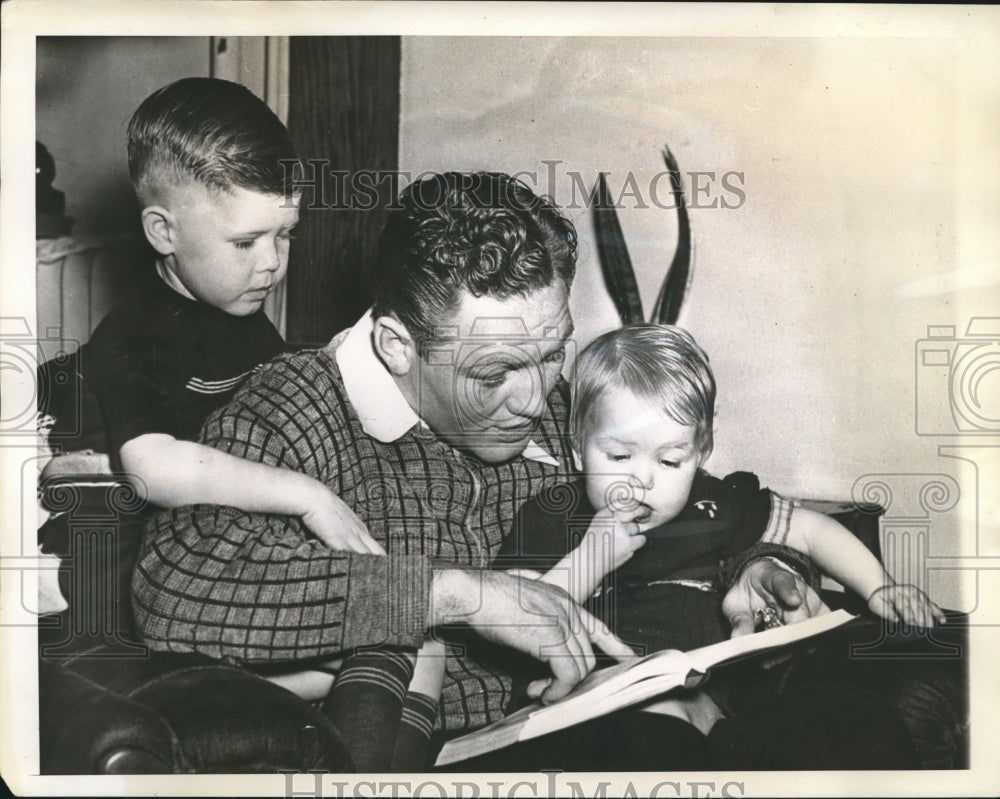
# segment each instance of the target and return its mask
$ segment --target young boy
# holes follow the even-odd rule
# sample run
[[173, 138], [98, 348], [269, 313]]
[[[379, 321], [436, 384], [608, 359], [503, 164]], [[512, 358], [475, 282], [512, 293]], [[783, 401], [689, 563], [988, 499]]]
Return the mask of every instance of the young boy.
[[[674, 326], [642, 324], [611, 331], [593, 342], [578, 356], [572, 413], [575, 451], [585, 476], [581, 484], [556, 486], [523, 506], [502, 549], [497, 566], [549, 571], [541, 578], [559, 586], [609, 624], [622, 640], [649, 652], [670, 648], [686, 650], [726, 639], [731, 634], [715, 579], [721, 562], [757, 543], [786, 545], [808, 556], [820, 569], [866, 599], [870, 610], [886, 618], [925, 628], [944, 618], [941, 610], [913, 585], [897, 585], [860, 541], [829, 517], [797, 506], [760, 486], [755, 476], [741, 472], [719, 480], [700, 469], [713, 448], [715, 382], [705, 354], [688, 333]], [[705, 732], [719, 716], [700, 695], [685, 709], [667, 701], [664, 711], [679, 710]], [[775, 609], [760, 608], [757, 622], [766, 626], [782, 623]]]
[[[157, 255], [155, 270], [99, 326], [80, 355], [84, 381], [100, 400], [112, 447], [124, 471], [149, 501], [165, 508], [197, 503], [229, 505], [247, 511], [299, 516], [315, 537], [331, 548], [385, 554], [353, 512], [319, 478], [235, 456], [195, 442], [204, 420], [231, 400], [240, 384], [256, 367], [285, 351], [284, 342], [261, 309], [268, 294], [285, 276], [291, 237], [300, 216], [293, 181], [299, 160], [287, 129], [261, 100], [242, 85], [211, 78], [184, 78], [153, 93], [139, 106], [128, 126], [129, 169], [140, 204], [143, 231]], [[325, 703], [348, 743], [357, 765], [390, 766], [390, 757], [408, 763], [430, 735], [443, 673], [443, 649], [429, 642], [415, 672], [411, 656], [374, 650], [316, 667], [339, 671], [337, 680]], [[373, 663], [392, 670], [409, 691], [389, 702], [365, 678]], [[377, 712], [400, 727], [395, 741], [368, 742], [364, 722]], [[274, 679], [293, 686], [304, 680], [310, 692], [316, 673], [296, 672]]]
[[201, 502], [231, 505], [244, 510], [298, 515], [317, 538], [334, 548], [383, 552], [352, 511], [321, 482], [303, 474], [238, 458], [195, 442], [202, 424], [211, 412], [227, 403], [247, 374], [285, 349], [284, 342], [261, 309], [267, 295], [285, 275], [292, 232], [298, 220], [298, 199], [291, 190], [298, 157], [286, 127], [258, 97], [239, 84], [208, 78], [186, 78], [153, 92], [138, 108], [128, 126], [129, 169], [140, 204], [143, 232], [156, 253], [155, 273], [142, 277], [126, 302], [107, 315], [81, 353], [81, 369], [86, 386], [98, 397], [109, 434], [111, 451], [140, 492], [158, 506], [173, 507]]

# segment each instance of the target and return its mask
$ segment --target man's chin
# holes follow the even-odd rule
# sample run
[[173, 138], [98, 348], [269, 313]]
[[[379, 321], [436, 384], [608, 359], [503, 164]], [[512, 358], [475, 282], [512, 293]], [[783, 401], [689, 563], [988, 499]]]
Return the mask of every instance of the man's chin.
[[510, 436], [495, 436], [487, 434], [483, 434], [470, 438], [464, 442], [461, 448], [487, 463], [501, 463], [519, 456], [524, 452], [530, 440], [530, 435]]

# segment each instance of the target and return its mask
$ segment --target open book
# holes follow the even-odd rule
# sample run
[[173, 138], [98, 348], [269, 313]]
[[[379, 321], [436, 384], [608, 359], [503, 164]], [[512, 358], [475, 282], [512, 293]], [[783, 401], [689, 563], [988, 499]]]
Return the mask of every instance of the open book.
[[711, 668], [757, 653], [773, 649], [815, 636], [844, 624], [856, 617], [843, 609], [791, 625], [779, 627], [729, 640], [686, 652], [666, 650], [592, 672], [561, 700], [550, 705], [531, 704], [493, 724], [446, 743], [435, 764], [441, 766], [460, 761], [580, 723], [653, 698], [677, 688], [693, 688], [705, 681]]

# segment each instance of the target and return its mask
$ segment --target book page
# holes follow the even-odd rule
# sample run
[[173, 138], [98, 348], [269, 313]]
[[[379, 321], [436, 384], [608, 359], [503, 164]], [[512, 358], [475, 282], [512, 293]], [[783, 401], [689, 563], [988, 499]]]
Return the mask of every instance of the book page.
[[816, 617], [794, 624], [771, 629], [710, 645], [687, 653], [693, 668], [704, 673], [714, 666], [757, 652], [785, 645], [817, 635], [842, 625], [857, 617], [845, 610], [841, 609], [824, 615]]

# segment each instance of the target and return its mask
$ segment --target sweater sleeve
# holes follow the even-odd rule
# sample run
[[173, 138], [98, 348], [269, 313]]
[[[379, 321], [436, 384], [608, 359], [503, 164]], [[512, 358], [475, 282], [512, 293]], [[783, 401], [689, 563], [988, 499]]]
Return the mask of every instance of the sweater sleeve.
[[[253, 662], [325, 656], [361, 645], [419, 646], [427, 626], [432, 574], [429, 556], [416, 554], [368, 555], [332, 550], [309, 536], [298, 518], [241, 511], [227, 506], [197, 505], [160, 512], [150, 520], [133, 576], [133, 607], [141, 634], [152, 649], [199, 651], [211, 656]], [[295, 469], [331, 484], [343, 466], [351, 433], [343, 412], [338, 413], [330, 379], [321, 380], [314, 360], [290, 356], [270, 367], [225, 408], [210, 417], [203, 431], [204, 442], [238, 456]]]
[[356, 646], [382, 644], [418, 647], [426, 630], [432, 574], [429, 561], [422, 556], [366, 555], [331, 550], [305, 538], [297, 521], [283, 517], [245, 513], [231, 508], [197, 505], [159, 513], [149, 525], [133, 576], [133, 611], [143, 639], [152, 649], [202, 652], [213, 657], [247, 662], [298, 659], [331, 655]]

